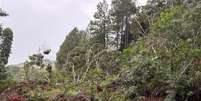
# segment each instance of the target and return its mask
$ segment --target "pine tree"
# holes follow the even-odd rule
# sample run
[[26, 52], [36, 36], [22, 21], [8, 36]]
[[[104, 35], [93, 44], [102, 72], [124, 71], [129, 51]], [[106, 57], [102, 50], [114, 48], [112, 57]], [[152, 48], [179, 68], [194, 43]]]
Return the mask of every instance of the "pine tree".
[[11, 51], [11, 47], [13, 39], [13, 33], [11, 29], [9, 28], [7, 28], [3, 30], [2, 37], [2, 44], [0, 46], [0, 51], [1, 49], [0, 55], [1, 59], [0, 60], [5, 66], [8, 62], [9, 55]]
[[[117, 48], [119, 48], [121, 52], [124, 48], [128, 47], [129, 44], [132, 40], [132, 35], [130, 31], [131, 27], [131, 22], [132, 18], [137, 11], [137, 7], [136, 6], [135, 1], [131, 0], [113, 0], [112, 3], [112, 8], [110, 12], [111, 12], [113, 26], [113, 30], [117, 33], [116, 37], [117, 35]], [[119, 39], [121, 39], [120, 44], [120, 48], [119, 45]]]
[[8, 28], [4, 29], [2, 32], [1, 30], [1, 35], [0, 39], [1, 37], [0, 52], [0, 80], [4, 80], [6, 77], [6, 71], [5, 66], [8, 62], [9, 55], [11, 51], [11, 47], [13, 39], [13, 31], [12, 33], [11, 29]]
[[110, 25], [109, 10], [109, 6], [106, 0], [104, 0], [98, 4], [97, 7], [97, 12], [95, 12], [94, 16], [94, 20], [91, 21], [89, 25], [89, 29], [91, 34], [95, 36], [95, 40], [99, 43], [101, 43], [106, 47], [107, 47], [106, 43], [107, 45], [106, 39], [107, 41], [109, 40], [108, 36], [110, 28], [109, 25]]
[[60, 47], [60, 49], [58, 53], [57, 54], [57, 60], [56, 58], [57, 62], [57, 68], [63, 68], [63, 67], [66, 62], [67, 58], [67, 54], [77, 46], [81, 43], [79, 42], [82, 41], [82, 36], [80, 31], [76, 28], [74, 28], [67, 36], [64, 42], [63, 43]]
[[[0, 82], [3, 80], [5, 80], [7, 75], [6, 73], [6, 69], [5, 66], [8, 62], [9, 55], [11, 51], [11, 47], [13, 39], [13, 34], [12, 30], [8, 28], [4, 29], [3, 30], [2, 26], [0, 26]], [[2, 11], [2, 8], [0, 11], [0, 15], [1, 17], [4, 16], [8, 16], [8, 14]]]

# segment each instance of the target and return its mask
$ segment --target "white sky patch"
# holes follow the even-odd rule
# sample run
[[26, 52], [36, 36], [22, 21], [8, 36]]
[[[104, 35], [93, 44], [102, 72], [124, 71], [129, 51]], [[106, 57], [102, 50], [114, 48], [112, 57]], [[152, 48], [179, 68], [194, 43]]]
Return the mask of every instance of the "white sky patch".
[[148, 0], [137, 0], [137, 4], [141, 6], [146, 5], [147, 1]]

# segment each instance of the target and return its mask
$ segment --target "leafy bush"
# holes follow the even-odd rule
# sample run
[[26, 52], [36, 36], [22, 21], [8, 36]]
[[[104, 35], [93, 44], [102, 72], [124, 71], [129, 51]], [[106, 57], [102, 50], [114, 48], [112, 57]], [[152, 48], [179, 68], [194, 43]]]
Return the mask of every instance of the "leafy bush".
[[14, 77], [10, 76], [5, 80], [0, 80], [0, 92], [2, 92], [6, 89], [10, 87], [15, 85], [16, 83], [15, 79], [14, 81], [13, 78]]
[[[195, 77], [196, 72], [200, 71], [200, 65], [199, 61], [201, 56], [200, 53], [201, 53], [200, 48], [201, 44], [199, 42], [201, 38], [201, 34], [199, 28], [195, 27], [193, 18], [195, 17], [196, 20], [201, 19], [196, 17], [199, 15], [194, 15], [198, 10], [190, 10], [182, 6], [175, 6], [168, 9], [161, 13], [160, 18], [153, 26], [150, 34], [146, 37], [139, 39], [138, 42], [133, 45], [129, 48], [125, 49], [121, 57], [121, 66], [123, 67], [122, 72], [123, 72], [121, 76], [123, 85], [126, 92], [131, 99], [141, 96], [152, 97], [165, 97], [172, 96], [172, 100], [178, 98], [180, 101], [188, 99], [187, 95], [195, 91], [190, 92], [185, 90], [187, 88], [191, 88], [193, 87], [188, 85], [192, 83], [191, 79]], [[187, 18], [191, 15], [191, 19]], [[177, 97], [181, 96], [184, 98], [179, 98]], [[173, 92], [177, 92], [174, 95]], [[192, 25], [192, 27], [188, 25]], [[189, 26], [188, 28], [185, 26]], [[182, 81], [187, 80], [184, 82]], [[191, 30], [191, 32], [188, 31]]]

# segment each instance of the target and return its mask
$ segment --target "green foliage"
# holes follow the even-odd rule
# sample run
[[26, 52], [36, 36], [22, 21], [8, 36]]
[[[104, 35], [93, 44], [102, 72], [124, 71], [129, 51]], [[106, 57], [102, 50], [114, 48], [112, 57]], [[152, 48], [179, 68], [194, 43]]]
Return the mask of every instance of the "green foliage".
[[84, 43], [85, 39], [86, 41], [85, 36], [86, 34], [84, 32], [80, 31], [76, 28], [74, 28], [68, 35], [63, 43], [60, 47], [60, 49], [58, 53], [57, 52], [57, 57], [56, 61], [57, 59], [56, 67], [59, 68], [63, 68], [66, 62], [67, 58], [67, 54], [76, 47], [81, 44]]
[[0, 58], [1, 56], [0, 60], [2, 64], [6, 65], [8, 62], [8, 58], [11, 51], [11, 47], [13, 39], [13, 33], [11, 29], [10, 28], [6, 28], [5, 30], [4, 28], [2, 33], [1, 31], [1, 41], [2, 41], [0, 45], [0, 51], [1, 49], [0, 54]]
[[52, 70], [53, 72], [52, 64], [50, 63], [46, 63], [48, 62], [44, 59], [45, 55], [48, 55], [49, 54], [51, 50], [45, 50], [43, 53], [42, 55], [42, 53], [34, 54], [28, 57], [30, 58], [25, 62], [23, 67], [24, 71], [24, 80], [28, 80], [27, 81], [31, 80], [34, 81], [32, 80], [36, 81], [45, 80], [49, 82], [51, 81], [52, 77]]
[[161, 30], [166, 30], [166, 29], [170, 30], [173, 28], [167, 28], [171, 26], [171, 24], [173, 24], [174, 19], [176, 16], [177, 15], [181, 15], [182, 13], [182, 7], [180, 6], [177, 6], [167, 9], [163, 12], [161, 12], [159, 20], [154, 24], [152, 29], [155, 30], [156, 29], [160, 29], [161, 33], [163, 31]]
[[89, 25], [90, 34], [92, 34], [94, 38], [93, 39], [94, 42], [97, 43], [101, 43], [105, 46], [103, 47], [107, 47], [108, 44], [107, 44], [109, 40], [109, 35], [108, 35], [110, 31], [110, 23], [111, 23], [109, 15], [109, 6], [106, 0], [104, 0], [98, 4], [97, 7], [97, 11], [94, 15], [94, 20], [91, 21]]
[[12, 76], [9, 77], [4, 80], [1, 80], [0, 83], [0, 94], [2, 92], [9, 87], [13, 86], [17, 83], [16, 82], [13, 78]]
[[[200, 70], [200, 66], [194, 63], [200, 56], [200, 43], [193, 43], [200, 40], [200, 33], [195, 25], [191, 28], [192, 32], [187, 32], [191, 29], [185, 27], [185, 26], [196, 22], [192, 20], [194, 16], [196, 20], [198, 20], [197, 16], [191, 15], [192, 19], [188, 19], [189, 14], [193, 13], [189, 9], [182, 6], [175, 6], [166, 10], [160, 14], [160, 19], [153, 25], [151, 33], [146, 37], [140, 40], [134, 45], [130, 48], [124, 50], [121, 59], [123, 68], [122, 81], [125, 86], [125, 88], [130, 89], [125, 93], [128, 93], [132, 99], [134, 97], [144, 96], [149, 97], [153, 96], [156, 97], [163, 97], [167, 95], [168, 100], [168, 96], [172, 99], [176, 100], [176, 95], [184, 98], [190, 92], [185, 90], [185, 89], [189, 87], [189, 83], [191, 79], [196, 72]], [[175, 92], [177, 93], [171, 96], [171, 92]], [[192, 35], [196, 31], [197, 35]], [[185, 83], [184, 80], [188, 80]]]
[[29, 101], [43, 101], [48, 100], [48, 96], [46, 91], [45, 93], [40, 87], [36, 87], [34, 90], [33, 92], [32, 90], [33, 94], [29, 99]]
[[130, 0], [113, 0], [111, 5], [112, 7], [110, 11], [110, 15], [113, 23], [112, 24], [112, 31], [115, 32], [116, 36], [116, 40], [115, 41], [117, 42], [115, 42], [117, 46], [115, 47], [121, 51], [129, 46], [129, 45], [132, 41], [133, 40], [133, 36], [131, 32], [131, 25], [130, 21], [134, 18], [131, 17], [136, 14], [138, 10], [136, 6], [136, 1]]
[[[57, 54], [57, 61], [56, 66], [59, 70], [54, 70], [53, 66], [44, 62], [44, 55], [48, 54], [50, 50], [30, 56], [28, 61], [24, 64], [24, 71], [26, 80], [33, 80], [37, 81], [36, 88], [25, 94], [32, 100], [46, 100], [52, 95], [56, 93], [62, 94], [65, 99], [82, 96], [88, 96], [95, 101], [120, 101], [137, 100], [141, 99], [146, 101], [150, 99], [164, 99], [164, 101], [199, 101], [201, 92], [201, 42], [201, 1], [197, 0], [184, 0], [149, 0], [147, 5], [138, 9], [136, 6], [135, 1], [129, 0], [112, 0], [111, 10], [105, 0], [97, 5], [97, 11], [94, 15], [94, 18], [89, 25], [89, 33], [85, 31], [79, 31], [76, 27], [70, 32], [61, 46], [59, 51]], [[4, 67], [7, 62], [10, 51], [12, 36], [8, 34], [12, 31], [8, 29], [4, 30], [0, 27], [1, 36], [5, 36], [4, 40], [6, 44], [2, 44], [0, 48], [4, 49], [1, 54], [0, 75], [1, 79], [5, 77], [6, 70]], [[0, 81], [0, 91], [9, 86], [11, 81]], [[45, 91], [43, 88], [44, 86], [48, 88]], [[107, 44], [110, 42], [114, 42], [111, 44]]]
[[0, 81], [3, 80], [5, 80], [7, 78], [7, 74], [6, 71], [7, 73], [5, 66], [2, 64], [0, 64]]
[[[1, 92], [9, 86], [11, 86], [12, 83], [15, 83], [11, 80], [9, 80], [7, 70], [5, 66], [8, 62], [8, 59], [11, 52], [12, 43], [13, 39], [13, 33], [11, 29], [10, 28], [6, 28], [4, 29], [0, 24], [0, 92]], [[8, 14], [2, 11], [2, 10], [1, 8], [0, 14], [1, 18], [3, 16], [8, 16]]]
[[13, 33], [11, 29], [9, 28], [3, 29], [0, 25], [0, 81], [2, 85], [1, 86], [1, 90], [6, 87], [10, 84], [10, 81], [8, 80], [7, 79], [8, 74], [5, 66], [8, 62], [8, 59], [11, 51], [11, 47], [13, 39]]

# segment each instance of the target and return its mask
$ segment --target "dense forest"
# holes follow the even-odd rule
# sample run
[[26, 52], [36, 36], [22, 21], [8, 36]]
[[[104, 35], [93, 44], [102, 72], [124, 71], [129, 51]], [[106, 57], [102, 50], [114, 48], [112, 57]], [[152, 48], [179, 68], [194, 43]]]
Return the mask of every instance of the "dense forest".
[[[52, 62], [46, 58], [52, 50], [48, 49], [42, 52], [34, 54], [28, 58], [21, 68], [13, 67], [7, 65], [13, 38], [13, 34], [12, 29], [0, 27], [0, 101], [201, 101], [201, 0], [148, 0], [147, 4], [143, 6], [138, 6], [135, 0], [112, 0], [111, 6], [104, 0], [97, 4], [97, 9], [92, 19], [85, 30], [81, 30], [76, 27], [71, 30], [67, 35], [58, 52], [56, 62]], [[1, 10], [0, 14], [1, 18], [9, 15]]]

